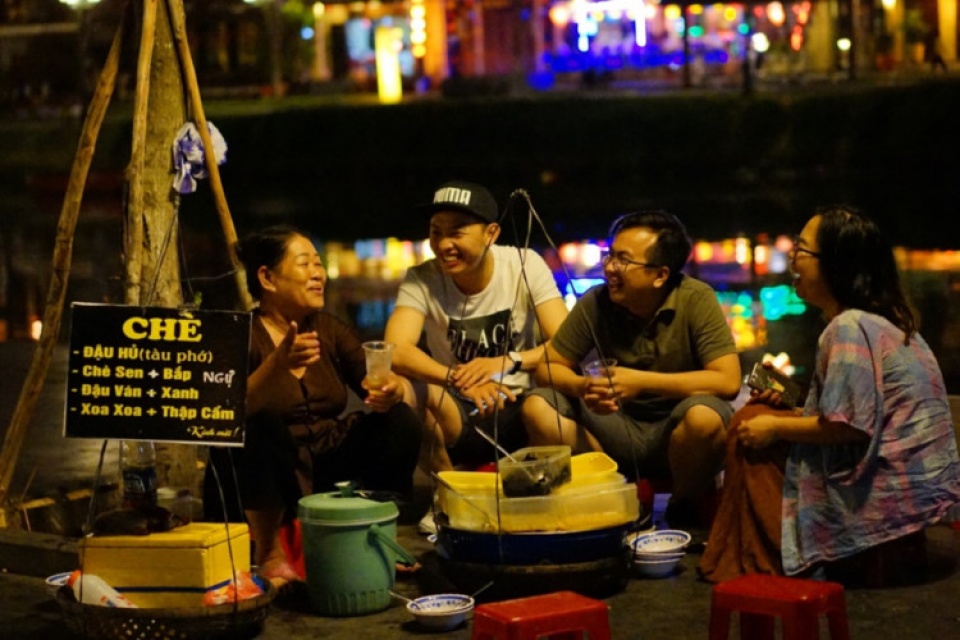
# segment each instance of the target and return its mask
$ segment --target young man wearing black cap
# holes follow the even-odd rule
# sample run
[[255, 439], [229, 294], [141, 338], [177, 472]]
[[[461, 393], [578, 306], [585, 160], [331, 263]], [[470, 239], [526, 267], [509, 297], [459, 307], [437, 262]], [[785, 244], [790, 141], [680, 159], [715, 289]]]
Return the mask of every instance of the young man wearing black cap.
[[[531, 373], [543, 355], [544, 345], [568, 314], [560, 293], [545, 261], [533, 250], [495, 245], [501, 231], [497, 203], [488, 190], [471, 182], [451, 181], [437, 188], [432, 202], [416, 209], [429, 217], [429, 243], [436, 257], [408, 270], [386, 329], [385, 339], [396, 344], [394, 370], [408, 377], [426, 383], [425, 405], [432, 436], [427, 438], [425, 462], [431, 472], [451, 469], [453, 464], [478, 464], [494, 459], [495, 449], [475, 432], [475, 426], [493, 436], [509, 452], [526, 445], [527, 437], [520, 413], [523, 392], [532, 385]], [[426, 352], [418, 346], [423, 331], [426, 341]]]

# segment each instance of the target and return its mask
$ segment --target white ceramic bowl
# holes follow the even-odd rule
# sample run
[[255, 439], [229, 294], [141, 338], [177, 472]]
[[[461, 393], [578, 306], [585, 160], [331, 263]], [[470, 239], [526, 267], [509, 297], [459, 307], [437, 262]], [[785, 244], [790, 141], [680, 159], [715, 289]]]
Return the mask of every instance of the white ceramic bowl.
[[635, 553], [641, 552], [646, 553], [680, 552], [691, 542], [691, 535], [685, 531], [675, 530], [664, 530], [641, 534], [630, 542], [631, 547]]
[[57, 592], [61, 587], [65, 585], [72, 572], [65, 572], [52, 575], [45, 579], [47, 592], [53, 597], [56, 597]]
[[651, 578], [661, 578], [671, 575], [676, 569], [680, 561], [680, 557], [662, 560], [634, 560], [633, 565], [640, 576]]
[[653, 561], [676, 560], [680, 560], [686, 554], [683, 552], [642, 552], [638, 551], [633, 554], [632, 559], [635, 561]]
[[474, 607], [474, 599], [470, 596], [459, 594], [437, 594], [421, 597], [413, 600], [407, 604], [407, 608], [414, 616], [419, 624], [427, 628], [441, 630], [453, 629], [465, 621], [472, 612]]

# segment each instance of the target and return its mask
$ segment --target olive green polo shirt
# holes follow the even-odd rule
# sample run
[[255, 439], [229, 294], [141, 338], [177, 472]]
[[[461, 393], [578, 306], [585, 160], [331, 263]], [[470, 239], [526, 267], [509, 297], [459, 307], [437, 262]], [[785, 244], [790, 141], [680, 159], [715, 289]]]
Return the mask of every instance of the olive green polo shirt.
[[[610, 300], [606, 283], [593, 287], [581, 297], [550, 342], [560, 355], [575, 362], [582, 362], [595, 348], [594, 332], [603, 357], [616, 359], [619, 366], [654, 372], [669, 373], [703, 370], [706, 364], [722, 356], [736, 352], [736, 346], [714, 290], [704, 282], [684, 275], [648, 323]], [[681, 398], [666, 398], [652, 394], [640, 394], [624, 405], [624, 410], [631, 416], [645, 420], [664, 418]]]

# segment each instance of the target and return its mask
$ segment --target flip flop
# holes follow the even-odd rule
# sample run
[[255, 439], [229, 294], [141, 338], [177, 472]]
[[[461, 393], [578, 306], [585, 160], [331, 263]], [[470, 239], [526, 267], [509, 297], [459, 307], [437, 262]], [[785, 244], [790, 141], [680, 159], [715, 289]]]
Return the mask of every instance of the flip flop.
[[421, 564], [418, 562], [412, 565], [400, 562], [396, 562], [395, 564], [397, 580], [413, 576], [415, 574], [422, 568]]
[[290, 563], [285, 561], [272, 562], [265, 565], [259, 570], [259, 575], [270, 582], [277, 590], [278, 594], [284, 594], [285, 591], [289, 591], [288, 587], [292, 587], [296, 583], [303, 583], [304, 580]]

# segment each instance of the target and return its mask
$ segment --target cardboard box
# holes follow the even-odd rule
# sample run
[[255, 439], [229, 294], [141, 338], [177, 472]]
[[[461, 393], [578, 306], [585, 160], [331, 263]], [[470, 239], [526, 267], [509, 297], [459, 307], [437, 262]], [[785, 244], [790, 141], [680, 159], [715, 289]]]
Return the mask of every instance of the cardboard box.
[[229, 524], [230, 539], [228, 545], [227, 526], [222, 523], [191, 523], [168, 532], [139, 536], [107, 536], [86, 538], [82, 541], [79, 552], [83, 570], [100, 577], [141, 608], [165, 608], [200, 607], [206, 592], [224, 586], [232, 579], [231, 558], [236, 571], [250, 571], [250, 539], [247, 524]]

